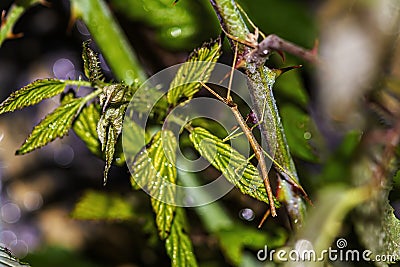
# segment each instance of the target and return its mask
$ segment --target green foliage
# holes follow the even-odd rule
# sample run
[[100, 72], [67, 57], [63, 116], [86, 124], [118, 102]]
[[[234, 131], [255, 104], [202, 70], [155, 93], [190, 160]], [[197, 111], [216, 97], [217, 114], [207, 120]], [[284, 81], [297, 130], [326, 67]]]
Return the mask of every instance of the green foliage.
[[316, 162], [318, 159], [315, 152], [313, 148], [310, 144], [310, 139], [319, 133], [317, 133], [316, 128], [311, 119], [309, 115], [302, 111], [298, 108], [292, 105], [283, 105], [280, 110], [283, 120], [283, 126], [285, 130], [288, 143], [290, 148], [290, 152], [295, 156], [301, 159], [311, 162]]
[[400, 238], [400, 220], [395, 216], [393, 207], [389, 204], [388, 196], [391, 189], [390, 185], [382, 188], [376, 188], [377, 191], [370, 200], [357, 207], [355, 214], [355, 226], [360, 240], [365, 247], [372, 252], [371, 259], [377, 256], [384, 255], [390, 255], [394, 257], [390, 260], [387, 257], [386, 261], [377, 262], [376, 266], [388, 266], [388, 264], [393, 263], [400, 260], [400, 246], [399, 242]]
[[16, 154], [21, 155], [30, 152], [35, 149], [43, 146], [54, 140], [59, 137], [63, 137], [66, 133], [67, 134], [72, 125], [73, 121], [82, 107], [83, 107], [86, 102], [86, 98], [74, 98], [64, 103], [47, 116], [35, 127], [30, 135], [21, 147], [17, 150]]
[[177, 208], [170, 234], [166, 240], [165, 244], [167, 253], [172, 261], [171, 265], [175, 267], [193, 267], [197, 266], [197, 264], [190, 239], [187, 234], [188, 231], [186, 217], [183, 208]]
[[215, 17], [211, 15], [209, 6], [200, 1], [181, 1], [177, 4], [173, 6], [173, 1], [167, 0], [156, 0], [150, 1], [142, 0], [138, 1], [134, 0], [113, 0], [112, 3], [119, 11], [124, 13], [128, 17], [133, 20], [143, 22], [150, 26], [155, 30], [158, 41], [163, 45], [170, 48], [181, 49], [193, 48], [204, 38], [209, 38], [212, 25], [215, 21]]
[[148, 133], [140, 126], [134, 121], [127, 116], [125, 116], [124, 121], [124, 126], [123, 124], [124, 132], [122, 138], [123, 138], [124, 154], [129, 155], [136, 155], [140, 150], [143, 146], [143, 144], [147, 144], [150, 140], [150, 137]]
[[202, 47], [194, 51], [189, 57], [185, 64], [181, 66], [170, 85], [170, 89], [167, 94], [168, 103], [175, 106], [181, 98], [191, 99], [196, 92], [203, 86], [197, 81], [202, 81], [205, 83], [208, 81], [209, 77], [213, 70], [216, 62], [221, 54], [221, 40], [218, 39], [209, 43], [205, 43]]
[[75, 207], [71, 215], [74, 219], [87, 220], [103, 220], [112, 221], [129, 220], [135, 217], [134, 215], [131, 204], [121, 197], [116, 195], [107, 194], [107, 193], [98, 191], [88, 190], [84, 194]]
[[83, 108], [76, 119], [73, 124], [73, 130], [82, 141], [84, 141], [88, 149], [94, 154], [101, 157], [101, 144], [97, 132], [97, 125], [100, 119], [100, 106], [95, 103], [91, 103]]
[[151, 201], [153, 209], [156, 214], [156, 223], [159, 230], [160, 239], [166, 239], [171, 232], [171, 228], [175, 213], [176, 207], [174, 204], [176, 199], [175, 198], [176, 189], [174, 185], [176, 184], [176, 171], [175, 166], [177, 143], [176, 139], [173, 133], [169, 131], [158, 131], [153, 137], [151, 141], [136, 157], [133, 163], [127, 158], [127, 163], [132, 165], [132, 179], [152, 196]]
[[267, 234], [260, 231], [251, 227], [248, 227], [238, 224], [226, 229], [222, 229], [216, 233], [217, 235], [222, 249], [227, 258], [236, 266], [240, 266], [243, 259], [243, 251], [245, 247], [258, 250], [268, 244], [268, 247], [280, 246], [284, 244], [284, 237], [274, 242], [272, 237]]
[[0, 265], [6, 267], [28, 267], [31, 265], [22, 262], [20, 261], [15, 257], [14, 257], [8, 249], [3, 247], [0, 247]]
[[59, 94], [63, 92], [66, 84], [63, 81], [55, 79], [41, 79], [37, 80], [30, 84], [11, 94], [4, 102], [0, 104], [0, 114], [12, 111], [36, 104], [45, 99], [50, 98]]
[[99, 267], [103, 265], [97, 265], [86, 259], [81, 255], [75, 251], [69, 250], [64, 248], [49, 246], [51, 247], [46, 247], [32, 254], [29, 254], [26, 258], [33, 266], [48, 267], [55, 267], [53, 266], [62, 267], [72, 267], [70, 266], [79, 267]]
[[[203, 128], [197, 127], [192, 130], [190, 134], [190, 139], [194, 146], [194, 148], [218, 170], [221, 171], [228, 181], [235, 185], [241, 192], [266, 203], [269, 203], [268, 198], [262, 178], [259, 175], [257, 168], [248, 161], [247, 158], [242, 155], [229, 145]], [[275, 203], [279, 206], [278, 202]]]
[[[274, 33], [297, 44], [307, 47], [312, 47], [313, 43], [318, 37], [316, 24], [313, 20], [305, 4], [297, 1], [291, 1], [269, 0], [267, 2], [263, 0], [241, 0], [237, 1], [241, 4], [255, 24], [259, 27], [259, 29], [266, 33]], [[260, 8], [261, 6], [265, 6], [268, 5], [268, 8]]]

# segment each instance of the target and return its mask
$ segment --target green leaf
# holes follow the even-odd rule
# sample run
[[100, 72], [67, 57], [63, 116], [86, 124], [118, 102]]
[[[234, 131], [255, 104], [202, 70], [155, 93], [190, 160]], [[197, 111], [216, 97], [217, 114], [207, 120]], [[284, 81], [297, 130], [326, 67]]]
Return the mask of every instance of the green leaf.
[[[227, 180], [233, 184], [243, 193], [264, 202], [269, 203], [268, 198], [262, 178], [259, 175], [257, 168], [253, 165], [241, 154], [229, 145], [203, 128], [197, 127], [192, 130], [189, 137], [196, 150], [217, 169], [223, 173]], [[279, 201], [275, 204], [279, 206]]]
[[[355, 228], [361, 242], [366, 248], [372, 252], [371, 259], [380, 255], [391, 255], [396, 261], [400, 261], [400, 246], [399, 242], [400, 238], [400, 220], [395, 216], [393, 207], [389, 204], [388, 195], [392, 187], [389, 186], [382, 188], [376, 193], [372, 199], [356, 208], [354, 219]], [[388, 263], [394, 263], [386, 257], [386, 261], [377, 262], [376, 266], [388, 266]]]
[[100, 156], [101, 154], [101, 144], [97, 132], [97, 125], [100, 118], [100, 105], [92, 103], [83, 108], [79, 115], [76, 119], [73, 124], [73, 129], [79, 138], [84, 141], [89, 150], [94, 154]]
[[175, 106], [181, 98], [191, 99], [195, 93], [199, 91], [201, 84], [197, 82], [202, 80], [205, 84], [208, 81], [209, 77], [213, 70], [216, 62], [221, 54], [221, 40], [218, 39], [209, 43], [205, 43], [202, 47], [192, 53], [186, 63], [181, 66], [170, 85], [170, 89], [167, 94], [168, 103]]
[[[290, 72], [285, 72], [283, 78], [277, 79], [275, 86], [274, 91], [278, 100], [283, 98], [283, 101], [288, 102], [288, 100], [302, 107], [302, 108], [306, 108], [309, 102], [309, 98], [300, 76], [300, 71], [288, 71]], [[289, 65], [291, 64], [295, 65], [295, 62], [291, 63], [285, 63]]]
[[0, 246], [0, 265], [6, 267], [29, 267], [30, 265], [26, 263], [24, 263], [20, 261], [15, 257], [14, 257], [8, 249]]
[[131, 205], [123, 198], [119, 196], [115, 195], [111, 195], [104, 192], [89, 190], [84, 193], [84, 195], [76, 205], [71, 215], [74, 219], [87, 220], [129, 220], [133, 218], [134, 214]]
[[160, 131], [155, 134], [150, 143], [136, 157], [133, 162], [129, 163], [129, 159], [127, 159], [128, 164], [132, 164], [131, 170], [133, 170], [131, 179], [152, 196], [151, 201], [153, 209], [156, 214], [156, 222], [161, 240], [167, 238], [170, 233], [176, 207], [173, 203], [175, 203], [176, 183], [176, 170], [175, 165], [176, 157], [177, 141], [174, 135], [171, 131]]
[[113, 0], [111, 5], [134, 21], [139, 21], [151, 27], [154, 31], [158, 42], [164, 46], [175, 49], [182, 50], [187, 50], [192, 48], [202, 40], [220, 32], [216, 28], [217, 22], [215, 17], [211, 12], [211, 7], [206, 2], [198, 1], [181, 1], [177, 4], [173, 6], [173, 1], [169, 0], [154, 0], [150, 1], [142, 0]]
[[100, 67], [100, 61], [98, 57], [98, 54], [93, 51], [89, 46], [91, 42], [90, 40], [88, 41], [83, 42], [83, 46], [82, 57], [84, 64], [84, 72], [86, 77], [92, 82], [102, 81], [104, 78], [104, 76]]
[[97, 133], [102, 146], [101, 148], [105, 155], [106, 164], [104, 172], [104, 184], [106, 184], [109, 170], [114, 159], [115, 147], [118, 138], [122, 130], [124, 113], [128, 104], [124, 104], [117, 107], [111, 107], [107, 108], [100, 118], [97, 125]]
[[245, 247], [258, 250], [262, 248], [267, 244], [269, 249], [270, 247], [283, 246], [287, 238], [287, 236], [283, 229], [276, 229], [275, 233], [279, 236], [275, 237], [271, 236], [263, 231], [258, 230], [250, 227], [246, 227], [242, 225], [236, 224], [226, 229], [222, 229], [216, 233], [218, 237], [220, 244], [224, 254], [235, 266], [239, 266], [242, 261], [243, 253]]
[[30, 152], [35, 149], [43, 146], [59, 137], [62, 137], [67, 134], [68, 130], [71, 128], [73, 121], [84, 104], [85, 104], [86, 100], [85, 98], [74, 98], [62, 104], [51, 113], [46, 116], [34, 129], [23, 145], [17, 150], [16, 154], [21, 155]]
[[311, 144], [314, 140], [318, 140], [318, 132], [310, 116], [298, 108], [292, 105], [283, 105], [280, 109], [280, 114], [281, 112], [283, 126], [285, 130], [287, 140], [290, 148], [290, 152], [295, 156], [299, 158], [311, 162], [315, 162], [319, 160], [314, 149]]
[[167, 253], [171, 259], [171, 266], [176, 267], [184, 267], [197, 266], [197, 264], [193, 250], [191, 241], [187, 234], [187, 225], [186, 218], [183, 208], [177, 208], [176, 213], [171, 230], [171, 233], [166, 240], [165, 244]]
[[150, 140], [149, 134], [140, 126], [133, 120], [126, 116], [124, 120], [123, 129], [123, 136], [122, 134], [123, 141], [124, 153], [129, 156], [127, 157], [132, 157], [132, 158], [140, 151], [144, 144], [148, 143]]
[[37, 80], [30, 84], [11, 94], [4, 102], [0, 104], [0, 114], [13, 111], [19, 109], [36, 104], [45, 99], [50, 98], [63, 92], [65, 85], [63, 81], [55, 79], [44, 79], [40, 80]]

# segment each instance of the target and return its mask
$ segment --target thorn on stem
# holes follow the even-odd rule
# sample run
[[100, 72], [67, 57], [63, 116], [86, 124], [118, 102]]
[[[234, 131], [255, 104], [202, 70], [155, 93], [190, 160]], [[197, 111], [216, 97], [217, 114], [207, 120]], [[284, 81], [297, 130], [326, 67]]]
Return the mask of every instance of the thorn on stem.
[[292, 66], [281, 68], [278, 70], [281, 72], [280, 75], [291, 70], [300, 68], [303, 66], [301, 65], [294, 65], [296, 66]]
[[7, 34], [7, 39], [15, 39], [23, 37], [25, 35], [22, 33], [18, 33], [16, 34], [11, 32]]
[[285, 62], [286, 59], [285, 54], [282, 50], [276, 50], [276, 51], [280, 56], [283, 62]]
[[271, 211], [269, 208], [265, 213], [258, 226], [259, 230], [260, 229], [268, 217], [270, 215]]
[[1, 28], [4, 24], [5, 26], [6, 20], [6, 10], [3, 10], [1, 14]]
[[50, 8], [52, 5], [49, 1], [45, 0], [39, 0], [39, 3], [44, 6]]

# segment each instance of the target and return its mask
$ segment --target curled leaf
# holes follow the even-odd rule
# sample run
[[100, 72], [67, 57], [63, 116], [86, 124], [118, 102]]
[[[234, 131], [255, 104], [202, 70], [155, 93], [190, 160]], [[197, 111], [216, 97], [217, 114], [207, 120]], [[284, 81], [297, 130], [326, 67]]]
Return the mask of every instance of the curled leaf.
[[110, 107], [106, 109], [104, 114], [100, 118], [97, 125], [97, 133], [102, 146], [100, 147], [105, 154], [106, 164], [104, 172], [104, 184], [106, 184], [109, 170], [114, 159], [115, 147], [118, 138], [122, 130], [123, 119], [127, 104], [125, 104], [118, 107]]
[[82, 58], [84, 62], [84, 72], [86, 77], [92, 82], [102, 81], [104, 78], [104, 76], [100, 67], [100, 61], [97, 53], [92, 50], [89, 46], [89, 45], [91, 41], [84, 41], [83, 45]]

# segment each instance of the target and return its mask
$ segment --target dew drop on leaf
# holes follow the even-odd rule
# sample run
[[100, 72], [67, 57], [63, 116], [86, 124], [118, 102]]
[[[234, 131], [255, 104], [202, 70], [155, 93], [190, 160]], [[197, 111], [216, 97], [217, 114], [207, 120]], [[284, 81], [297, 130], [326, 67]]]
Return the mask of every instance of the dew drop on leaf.
[[304, 138], [304, 139], [308, 140], [311, 139], [312, 135], [311, 133], [307, 131], [308, 132], [305, 132], [303, 136]]

